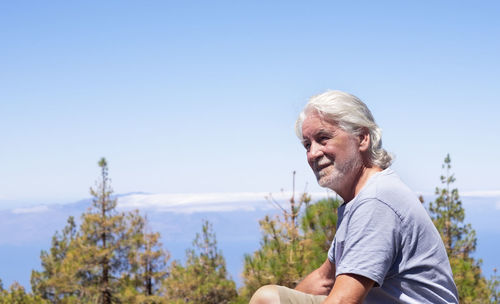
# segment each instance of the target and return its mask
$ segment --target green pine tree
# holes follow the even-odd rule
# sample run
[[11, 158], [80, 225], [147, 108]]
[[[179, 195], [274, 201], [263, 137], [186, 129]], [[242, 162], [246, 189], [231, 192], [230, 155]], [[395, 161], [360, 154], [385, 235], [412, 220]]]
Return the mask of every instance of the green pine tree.
[[119, 283], [117, 279], [121, 271], [126, 269], [126, 253], [122, 252], [126, 249], [124, 239], [126, 227], [125, 222], [125, 215], [116, 211], [117, 200], [111, 196], [113, 192], [108, 175], [108, 166], [106, 161], [103, 157], [98, 163], [101, 170], [100, 180], [96, 182], [96, 187], [89, 190], [93, 197], [91, 208], [82, 215], [82, 223], [80, 227], [80, 235], [75, 245], [75, 254], [71, 256], [74, 263], [78, 265], [82, 296], [85, 299], [96, 301], [101, 304], [110, 304], [117, 301], [115, 296], [119, 290]]
[[160, 235], [159, 233], [145, 232], [143, 240], [143, 247], [138, 256], [139, 271], [143, 293], [146, 296], [152, 296], [156, 294], [160, 288], [160, 283], [167, 277], [166, 264], [169, 257], [168, 253], [164, 251], [159, 241]]
[[161, 303], [165, 300], [161, 297], [160, 291], [163, 280], [167, 277], [167, 272], [166, 265], [170, 255], [162, 246], [159, 233], [153, 233], [149, 227], [147, 218], [139, 216], [138, 212], [132, 212], [127, 215], [127, 220], [130, 224], [131, 229], [126, 234], [130, 236], [128, 241], [130, 248], [128, 258], [130, 267], [128, 271], [123, 273], [121, 281], [122, 281], [123, 289], [120, 294], [120, 298], [122, 302], [131, 303]]
[[492, 303], [496, 304], [500, 303], [500, 280], [497, 274], [497, 270], [495, 267], [493, 274], [488, 282], [488, 288], [490, 289], [491, 295], [490, 299]]
[[31, 284], [33, 293], [39, 295], [45, 299], [49, 300], [53, 303], [67, 303], [69, 298], [77, 298], [78, 289], [74, 282], [74, 267], [65, 260], [66, 256], [72, 245], [72, 243], [76, 237], [76, 225], [73, 217], [69, 216], [67, 223], [61, 234], [57, 231], [52, 239], [52, 245], [49, 251], [42, 251], [40, 257], [43, 270], [39, 271], [33, 270], [31, 276]]
[[444, 173], [441, 177], [442, 188], [436, 187], [435, 194], [438, 196], [434, 202], [430, 202], [429, 209], [431, 217], [443, 240], [448, 255], [459, 294], [459, 302], [463, 304], [474, 303], [490, 303], [491, 290], [488, 287], [488, 283], [481, 272], [481, 260], [477, 260], [472, 257], [472, 253], [476, 250], [476, 245], [477, 241], [476, 234], [470, 224], [464, 224], [465, 212], [460, 199], [458, 189], [452, 188], [452, 184], [456, 181], [454, 175], [451, 171], [451, 159], [449, 153], [445, 158], [442, 166]]
[[166, 274], [164, 267], [169, 254], [160, 246], [158, 233], [146, 232], [147, 221], [136, 211], [130, 212], [120, 212], [116, 211], [117, 199], [112, 197], [107, 162], [103, 157], [98, 164], [101, 170], [100, 179], [96, 182], [96, 186], [90, 190], [93, 198], [91, 207], [81, 216], [81, 225], [77, 228], [74, 219], [70, 217], [67, 225], [61, 233], [56, 232], [52, 240], [52, 247], [48, 252], [41, 251], [42, 271], [32, 271], [31, 283], [34, 294], [53, 303], [161, 303], [159, 287]]
[[216, 304], [229, 303], [237, 298], [237, 294], [235, 284], [228, 276], [224, 258], [222, 254], [217, 248], [216, 237], [211, 225], [208, 221], [204, 221], [201, 234], [197, 234], [193, 244], [193, 248], [187, 250], [187, 259], [185, 267], [180, 262], [174, 261], [169, 268], [169, 276], [164, 283], [164, 289], [168, 303]]
[[16, 282], [14, 282], [10, 287], [8, 291], [1, 288], [0, 291], [0, 304], [50, 304], [47, 300], [42, 299], [40, 296], [26, 293], [25, 289], [21, 285]]
[[312, 260], [308, 269], [307, 268], [308, 273], [320, 266], [325, 261], [327, 253], [330, 247], [336, 231], [337, 219], [338, 219], [336, 211], [340, 205], [341, 201], [338, 199], [328, 198], [317, 201], [313, 204], [309, 204], [306, 208], [301, 220], [301, 230], [302, 228], [304, 238], [310, 242], [308, 249], [311, 253]]
[[[306, 194], [302, 194], [297, 202], [294, 195], [290, 198], [288, 208], [284, 208], [271, 198], [272, 202], [282, 210], [282, 214], [273, 218], [267, 216], [259, 222], [263, 234], [260, 248], [251, 255], [245, 255], [243, 275], [244, 285], [240, 292], [242, 298], [247, 299], [261, 286], [271, 284], [276, 284], [293, 288], [309, 273], [320, 266], [325, 261], [328, 249], [335, 234], [337, 220], [336, 209], [339, 204], [338, 200], [330, 199], [322, 200], [310, 205], [310, 197]], [[305, 211], [301, 218], [301, 209], [305, 205]]]

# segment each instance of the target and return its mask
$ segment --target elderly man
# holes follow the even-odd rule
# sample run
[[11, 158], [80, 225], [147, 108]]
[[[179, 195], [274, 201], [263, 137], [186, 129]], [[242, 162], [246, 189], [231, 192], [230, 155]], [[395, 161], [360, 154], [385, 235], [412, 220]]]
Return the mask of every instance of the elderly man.
[[392, 158], [382, 147], [381, 132], [367, 106], [355, 96], [339, 91], [329, 91], [311, 98], [297, 120], [296, 131], [307, 152], [307, 159], [320, 185], [331, 189], [343, 198], [344, 203], [338, 209], [337, 231], [324, 263], [300, 282], [294, 290], [281, 286], [271, 285], [261, 287], [253, 296], [249, 304], [351, 303], [458, 303], [458, 297], [446, 251], [439, 234], [416, 195], [401, 181], [393, 170], [389, 168]]

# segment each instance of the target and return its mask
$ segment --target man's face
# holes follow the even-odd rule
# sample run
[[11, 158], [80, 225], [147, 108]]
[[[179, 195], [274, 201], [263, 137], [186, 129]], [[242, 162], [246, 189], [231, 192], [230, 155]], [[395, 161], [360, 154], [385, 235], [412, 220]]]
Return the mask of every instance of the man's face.
[[304, 120], [302, 126], [303, 144], [307, 151], [307, 158], [308, 162], [316, 176], [320, 186], [330, 188], [340, 195], [345, 199], [344, 195], [350, 195], [353, 190], [355, 179], [363, 164], [361, 153], [359, 149], [359, 138], [343, 130], [337, 125], [324, 120], [315, 112], [311, 112]]

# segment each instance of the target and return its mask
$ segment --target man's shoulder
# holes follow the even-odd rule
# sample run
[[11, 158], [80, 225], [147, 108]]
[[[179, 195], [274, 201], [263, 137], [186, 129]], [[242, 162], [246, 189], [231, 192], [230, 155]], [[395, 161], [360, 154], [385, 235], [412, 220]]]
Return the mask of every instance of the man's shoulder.
[[394, 170], [389, 168], [377, 173], [370, 179], [366, 185], [359, 194], [358, 200], [361, 200], [369, 198], [376, 198], [381, 200], [388, 199], [396, 198], [401, 196], [405, 196], [416, 197], [415, 193], [405, 184], [401, 180]]
[[421, 209], [422, 207], [417, 195], [401, 180], [394, 170], [388, 168], [376, 174], [373, 178], [360, 193], [356, 200], [358, 204], [362, 204], [364, 202], [372, 200], [388, 206], [401, 217], [405, 217], [409, 210], [416, 208]]

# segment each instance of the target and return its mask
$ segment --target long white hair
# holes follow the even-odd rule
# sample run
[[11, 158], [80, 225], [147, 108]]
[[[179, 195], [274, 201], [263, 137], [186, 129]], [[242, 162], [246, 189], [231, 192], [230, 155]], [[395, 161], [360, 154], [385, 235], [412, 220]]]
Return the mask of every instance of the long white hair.
[[360, 99], [353, 95], [340, 91], [333, 90], [311, 97], [301, 113], [300, 113], [295, 125], [295, 131], [299, 139], [303, 140], [302, 133], [302, 123], [309, 113], [316, 112], [326, 120], [335, 123], [344, 130], [354, 135], [359, 135], [368, 131], [370, 138], [370, 144], [368, 158], [371, 164], [385, 169], [391, 165], [392, 157], [386, 150], [382, 148], [382, 134], [381, 130], [375, 122], [373, 116], [368, 108]]

